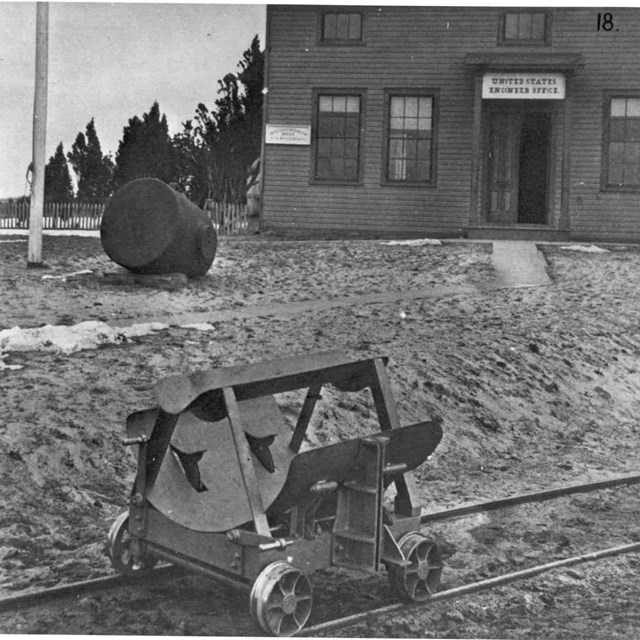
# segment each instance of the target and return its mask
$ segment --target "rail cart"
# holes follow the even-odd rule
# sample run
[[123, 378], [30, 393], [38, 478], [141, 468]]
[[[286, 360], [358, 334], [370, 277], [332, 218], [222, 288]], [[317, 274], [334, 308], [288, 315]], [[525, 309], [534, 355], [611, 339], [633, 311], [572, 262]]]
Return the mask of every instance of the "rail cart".
[[[401, 427], [386, 371], [387, 358], [354, 360], [334, 351], [247, 365], [208, 370], [161, 380], [155, 388], [156, 408], [135, 412], [127, 419], [125, 444], [137, 448], [137, 472], [128, 510], [114, 522], [109, 533], [109, 554], [115, 568], [123, 574], [136, 575], [151, 570], [160, 559], [250, 590], [250, 613], [265, 632], [275, 635], [291, 635], [301, 630], [308, 620], [312, 604], [312, 588], [307, 574], [333, 565], [376, 572], [386, 570], [395, 593], [406, 600], [426, 600], [438, 588], [442, 566], [437, 546], [420, 532], [420, 507], [411, 470], [421, 464], [436, 448], [443, 434], [438, 420]], [[377, 434], [301, 451], [310, 420], [324, 384], [348, 393], [370, 388], [380, 428]], [[298, 389], [308, 389], [294, 430], [287, 426], [273, 395]], [[384, 490], [394, 482], [397, 491], [392, 515], [383, 505]]]

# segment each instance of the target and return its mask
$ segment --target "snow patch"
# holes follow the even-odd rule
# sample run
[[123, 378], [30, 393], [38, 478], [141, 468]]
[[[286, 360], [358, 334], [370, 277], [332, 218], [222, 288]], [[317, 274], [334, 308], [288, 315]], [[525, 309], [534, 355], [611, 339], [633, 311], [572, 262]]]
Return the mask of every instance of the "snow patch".
[[430, 239], [427, 238], [423, 239], [417, 239], [397, 240], [393, 240], [380, 243], [386, 245], [393, 245], [416, 246], [424, 246], [428, 245], [435, 246], [442, 246], [442, 241], [435, 239]]
[[94, 273], [90, 270], [86, 269], [82, 270], [73, 272], [67, 274], [59, 275], [51, 275], [47, 274], [42, 276], [42, 280], [49, 279], [59, 279], [66, 283], [67, 278], [76, 276], [81, 275]]
[[608, 253], [609, 250], [599, 247], [595, 245], [567, 245], [559, 247], [562, 250], [569, 250], [582, 252], [589, 253]]
[[[0, 331], [0, 359], [3, 352], [14, 351], [35, 351], [40, 350], [70, 353], [86, 349], [92, 349], [104, 344], [113, 344], [122, 343], [133, 337], [145, 335], [168, 328], [167, 324], [156, 322], [135, 324], [127, 327], [112, 327], [101, 321], [86, 321], [72, 326], [60, 325], [46, 325], [42, 327], [22, 329], [18, 326]], [[10, 366], [4, 364], [4, 369]]]
[[215, 330], [215, 328], [212, 324], [204, 322], [205, 323], [194, 323], [180, 324], [180, 328], [197, 330], [200, 331], [208, 331]]
[[1, 358], [2, 358], [2, 353], [0, 353], [0, 370], [18, 370], [23, 368], [23, 366], [21, 365], [13, 365], [5, 363]]

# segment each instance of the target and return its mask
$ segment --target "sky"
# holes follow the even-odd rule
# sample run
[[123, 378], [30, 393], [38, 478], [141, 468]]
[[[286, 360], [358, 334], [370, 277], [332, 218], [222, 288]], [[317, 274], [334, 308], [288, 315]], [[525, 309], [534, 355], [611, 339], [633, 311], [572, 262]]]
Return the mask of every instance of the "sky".
[[[79, 132], [83, 132], [93, 117], [103, 153], [115, 154], [125, 126], [134, 115], [141, 117], [157, 101], [168, 122], [170, 136], [182, 130], [182, 123], [193, 116], [199, 102], [213, 108], [219, 82], [227, 73], [239, 71], [238, 62], [256, 34], [265, 45], [266, 4], [230, 4], [49, 2], [49, 42], [46, 158], [52, 157], [60, 141], [68, 153]], [[30, 194], [25, 175], [31, 160], [35, 74], [36, 4], [31, 2], [10, 2], [0, 0], [0, 199]]]

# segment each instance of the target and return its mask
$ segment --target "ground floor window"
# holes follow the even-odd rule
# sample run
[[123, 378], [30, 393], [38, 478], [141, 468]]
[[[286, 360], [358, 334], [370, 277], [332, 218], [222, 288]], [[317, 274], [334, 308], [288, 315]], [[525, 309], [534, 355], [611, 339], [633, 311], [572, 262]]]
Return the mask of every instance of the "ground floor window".
[[631, 96], [617, 95], [610, 95], [605, 102], [603, 177], [603, 187], [609, 189], [632, 190], [640, 190], [640, 95]]
[[314, 178], [318, 181], [343, 182], [360, 182], [360, 164], [362, 96], [357, 94], [345, 94], [317, 93], [316, 106], [315, 165]]
[[436, 116], [436, 96], [432, 93], [387, 92], [386, 105], [386, 144], [384, 181], [388, 183], [403, 184], [431, 184], [435, 183], [434, 160], [434, 136]]

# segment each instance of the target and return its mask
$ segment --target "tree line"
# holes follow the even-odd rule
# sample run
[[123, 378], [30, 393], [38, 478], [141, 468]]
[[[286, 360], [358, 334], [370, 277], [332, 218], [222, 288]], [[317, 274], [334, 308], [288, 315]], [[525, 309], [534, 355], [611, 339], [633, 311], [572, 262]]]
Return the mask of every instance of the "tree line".
[[[201, 207], [206, 199], [235, 203], [245, 203], [247, 185], [260, 154], [262, 118], [264, 55], [260, 48], [259, 37], [255, 36], [239, 63], [238, 73], [228, 73], [218, 84], [218, 97], [211, 111], [204, 103], [198, 104], [193, 118], [182, 123], [182, 131], [170, 137], [167, 121], [157, 101], [141, 117], [133, 116], [125, 127], [114, 158], [103, 153], [93, 117], [87, 124], [84, 132], [79, 132], [70, 150], [66, 154], [61, 141], [45, 167], [45, 201], [66, 202], [72, 200], [99, 201], [109, 197], [125, 184], [140, 177], [154, 177], [171, 184]], [[75, 191], [69, 167], [75, 174], [77, 187]]]

